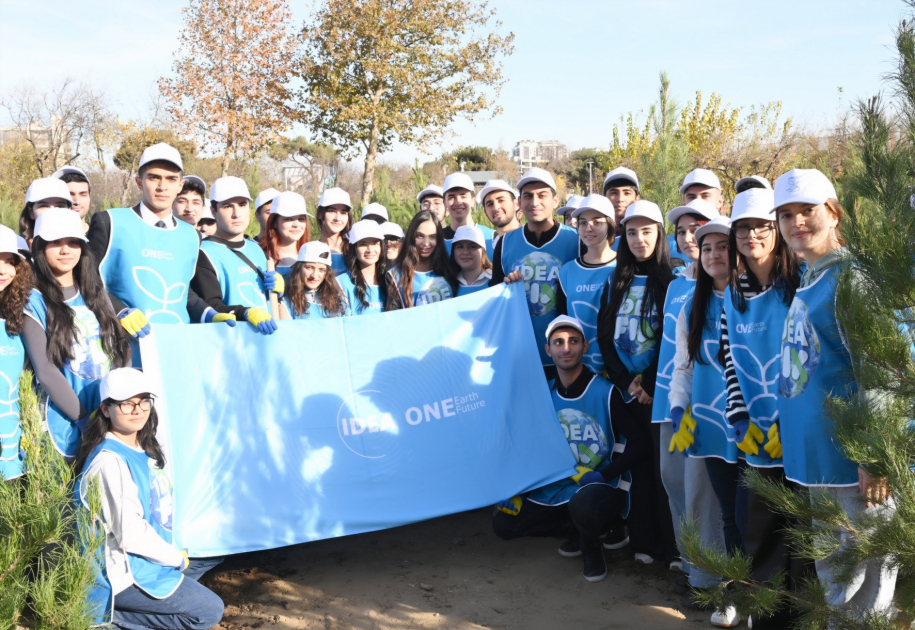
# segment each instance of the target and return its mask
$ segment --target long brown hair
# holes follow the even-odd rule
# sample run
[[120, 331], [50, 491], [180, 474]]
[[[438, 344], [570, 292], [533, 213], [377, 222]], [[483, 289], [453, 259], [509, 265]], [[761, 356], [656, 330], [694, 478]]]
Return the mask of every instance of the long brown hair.
[[[336, 278], [336, 272], [327, 264], [327, 272], [324, 280], [315, 292], [320, 307], [328, 317], [344, 316], [347, 304], [344, 293]], [[304, 270], [305, 262], [297, 261], [290, 269], [286, 291], [295, 315], [299, 316], [307, 314], [311, 304], [306, 297], [307, 289], [304, 279]]]
[[[265, 226], [265, 231], [261, 236], [258, 243], [264, 252], [267, 258], [277, 262], [280, 260], [279, 249], [279, 237], [277, 225], [279, 214], [269, 214]], [[311, 240], [309, 223], [306, 218], [305, 225], [305, 230], [303, 235], [296, 243], [296, 253], [306, 243]]]
[[[456, 243], [452, 242], [452, 250], [449, 259], [449, 265], [456, 277], [460, 275], [462, 271], [455, 258], [455, 247]], [[485, 247], [481, 247], [481, 266], [483, 271], [491, 270], [493, 267], [492, 263], [489, 258]]]
[[409, 308], [413, 306], [412, 291], [415, 269], [419, 262], [419, 257], [416, 250], [415, 240], [419, 225], [432, 220], [436, 229], [437, 242], [432, 254], [432, 272], [444, 278], [451, 287], [452, 294], [457, 294], [457, 276], [450, 265], [442, 226], [436, 215], [428, 210], [422, 210], [415, 215], [408, 226], [396, 263], [399, 272], [398, 287], [403, 297], [404, 307]]
[[[111, 421], [109, 417], [104, 415], [100, 408], [91, 417], [81, 437], [81, 443], [73, 462], [73, 470], [79, 475], [89, 456], [96, 447], [105, 440], [105, 436], [111, 430]], [[154, 403], [150, 410], [148, 421], [137, 434], [137, 443], [149, 457], [155, 461], [158, 468], [162, 469], [165, 464], [165, 457], [161, 447], [156, 438], [158, 418]], [[101, 402], [107, 405], [112, 405], [119, 401], [115, 401], [109, 398]]]
[[34, 229], [36, 221], [32, 214], [34, 204], [33, 202], [29, 202], [24, 205], [19, 218], [19, 230], [20, 236], [30, 244], [34, 236]]
[[34, 275], [30, 264], [14, 253], [13, 258], [13, 264], [16, 270], [15, 276], [8, 287], [0, 293], [0, 315], [4, 320], [7, 333], [12, 336], [18, 335], [22, 332], [26, 305], [29, 299], [34, 283]]
[[[354, 221], [352, 209], [347, 212], [347, 222], [346, 226], [339, 234], [341, 237], [342, 247], [341, 252], [344, 256], [348, 253], [350, 245], [346, 237], [353, 225]], [[320, 234], [319, 233], [318, 240], [323, 236], [323, 224], [326, 213], [327, 207], [323, 206], [318, 206], [316, 213], [316, 220]]]

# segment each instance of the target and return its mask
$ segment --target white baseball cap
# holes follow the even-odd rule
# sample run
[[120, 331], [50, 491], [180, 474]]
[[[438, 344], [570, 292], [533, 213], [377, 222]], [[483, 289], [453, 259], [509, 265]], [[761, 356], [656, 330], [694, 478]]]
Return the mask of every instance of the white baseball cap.
[[218, 203], [237, 197], [241, 197], [252, 200], [247, 185], [243, 179], [233, 176], [226, 176], [218, 178], [213, 184], [210, 191], [210, 199]]
[[369, 215], [379, 216], [387, 221], [389, 217], [386, 207], [379, 203], [373, 202], [364, 207], [362, 211], [362, 217], [364, 218]]
[[311, 216], [307, 209], [307, 205], [304, 197], [298, 193], [289, 191], [279, 193], [272, 201], [270, 209], [270, 214], [277, 214], [284, 217], [297, 217], [303, 215]]
[[212, 212], [211, 206], [208, 204], [204, 204], [201, 210], [200, 218], [198, 218], [198, 222], [203, 219], [210, 219], [215, 220], [215, 217]]
[[328, 245], [320, 241], [309, 241], [299, 249], [297, 260], [300, 262], [324, 264], [330, 266], [332, 262], [332, 253]]
[[[24, 255], [20, 253], [21, 246], [18, 235], [6, 226], [0, 225], [0, 253], [10, 253], [20, 256], [20, 258], [25, 259]], [[27, 244], [25, 248], [27, 252], [28, 250]]]
[[346, 206], [350, 210], [352, 209], [352, 205], [350, 195], [344, 190], [337, 187], [325, 189], [322, 193], [318, 203], [318, 207], [327, 207], [332, 205], [341, 204]]
[[457, 172], [448, 175], [445, 179], [443, 189], [444, 193], [454, 189], [462, 189], [470, 191], [472, 193], [475, 191], [475, 187], [469, 175], [463, 172]]
[[381, 225], [383, 233], [386, 237], [390, 237], [402, 239], [406, 236], [401, 226], [396, 223], [388, 221]]
[[762, 188], [771, 190], [772, 188], [768, 180], [764, 177], [756, 175], [744, 177], [735, 182], [735, 192], [738, 193], [742, 192], [751, 188], [758, 188], [761, 186]]
[[556, 329], [562, 327], [570, 327], [579, 331], [586, 338], [581, 322], [577, 318], [566, 315], [560, 315], [551, 321], [548, 326], [545, 335], [548, 342], [552, 332]]
[[699, 227], [696, 231], [694, 235], [696, 243], [700, 243], [702, 238], [709, 233], [718, 233], [728, 235], [730, 232], [730, 219], [726, 216], [718, 216], [704, 225]]
[[88, 177], [85, 172], [81, 169], [77, 167], [73, 166], [65, 166], [55, 171], [51, 176], [51, 178], [60, 179], [64, 176], [68, 174], [77, 174], [85, 177], [88, 181]]
[[134, 368], [117, 368], [108, 372], [102, 379], [100, 386], [100, 397], [102, 401], [110, 399], [114, 401], [122, 401], [144, 393], [154, 395], [151, 380], [145, 373]]
[[698, 168], [687, 174], [679, 190], [681, 196], [690, 186], [697, 185], [704, 185], [713, 188], [721, 189], [721, 185], [718, 177], [710, 170]]
[[461, 241], [470, 241], [485, 249], [486, 245], [484, 234], [480, 228], [475, 225], [471, 226], [460, 226], [455, 232], [454, 238], [452, 241], [452, 246]]
[[254, 206], [256, 211], [264, 205], [271, 202], [280, 192], [273, 187], [260, 191], [256, 198]]
[[347, 235], [347, 240], [354, 245], [360, 241], [368, 238], [380, 240], [384, 240], [384, 233], [380, 225], [376, 222], [372, 220], [360, 220], [353, 225], [350, 231]]
[[176, 166], [183, 171], [183, 163], [180, 154], [177, 149], [165, 143], [157, 143], [146, 148], [143, 152], [139, 161], [138, 168], [142, 167], [146, 164], [155, 161], [166, 161]]
[[26, 203], [41, 201], [53, 198], [61, 198], [71, 205], [71, 198], [69, 189], [66, 183], [57, 178], [40, 178], [32, 181], [26, 193]]
[[433, 196], [444, 197], [444, 191], [442, 187], [433, 184], [429, 185], [417, 194], [416, 200], [421, 203], [424, 197]]
[[573, 211], [579, 207], [584, 198], [583, 196], [579, 195], [571, 195], [568, 199], [564, 205], [556, 210], [556, 214], [560, 216], [564, 216], [568, 211]]
[[517, 188], [520, 193], [525, 185], [535, 182], [540, 182], [546, 184], [555, 192], [557, 192], [557, 188], [553, 176], [547, 171], [541, 168], [535, 167], [527, 171], [518, 183]]
[[829, 199], [838, 199], [835, 188], [826, 175], [816, 169], [792, 169], [776, 179], [774, 193], [774, 209], [789, 203], [804, 203], [816, 205], [822, 204]]
[[493, 192], [502, 191], [509, 192], [516, 200], [519, 195], [518, 191], [511, 187], [508, 183], [500, 179], [498, 180], [488, 180], [482, 190], [477, 195], [476, 200], [479, 205], [483, 205], [485, 201], [486, 196]]
[[695, 199], [687, 204], [673, 209], [667, 214], [667, 220], [671, 225], [676, 225], [677, 220], [685, 214], [696, 214], [701, 216], [705, 219], [711, 221], [720, 215], [718, 209], [708, 202], [701, 199]]
[[204, 192], [204, 198], [206, 196], [207, 187], [205, 181], [201, 178], [197, 176], [191, 175], [187, 175], [182, 178], [183, 181], [191, 181], [196, 183], [201, 186]]
[[69, 209], [55, 208], [50, 208], [38, 215], [35, 224], [34, 235], [48, 242], [64, 238], [78, 238], [88, 242], [83, 229], [82, 220], [79, 214]]
[[618, 179], [628, 181], [639, 191], [639, 182], [636, 173], [632, 170], [625, 167], [618, 167], [608, 172], [604, 180], [602, 190], [605, 192], [611, 182]]
[[772, 210], [775, 206], [774, 198], [774, 193], [771, 189], [755, 188], [750, 188], [736, 195], [731, 208], [731, 223], [738, 220], [752, 218], [765, 220], [769, 221], [773, 220]]
[[640, 217], [644, 217], [663, 225], [663, 217], [659, 207], [655, 203], [645, 200], [639, 200], [632, 203], [627, 207], [624, 218], [619, 223], [624, 224], [633, 218]]
[[615, 221], [615, 212], [612, 204], [605, 196], [598, 194], [592, 194], [581, 199], [577, 208], [572, 212], [572, 216], [576, 218], [588, 210], [594, 210]]
[[16, 236], [18, 249], [21, 251], [30, 251], [29, 245], [25, 239], [18, 235]]

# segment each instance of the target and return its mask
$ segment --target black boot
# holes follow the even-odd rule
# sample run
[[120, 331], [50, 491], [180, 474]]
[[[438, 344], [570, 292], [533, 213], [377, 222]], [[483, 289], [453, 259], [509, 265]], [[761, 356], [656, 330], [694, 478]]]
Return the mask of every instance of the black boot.
[[605, 561], [601, 544], [599, 539], [588, 539], [582, 536], [581, 541], [581, 551], [583, 556], [584, 566], [583, 574], [586, 580], [590, 582], [598, 582], [603, 580], [607, 575], [607, 566]]

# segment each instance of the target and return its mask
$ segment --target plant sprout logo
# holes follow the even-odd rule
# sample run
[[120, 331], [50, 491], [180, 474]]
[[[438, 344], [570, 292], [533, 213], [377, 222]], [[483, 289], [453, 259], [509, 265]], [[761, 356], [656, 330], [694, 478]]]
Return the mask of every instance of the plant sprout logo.
[[513, 264], [511, 271], [520, 270], [524, 281], [525, 291], [529, 301], [528, 305], [530, 314], [537, 317], [549, 316], [555, 312], [557, 305], [557, 292], [559, 273], [561, 266], [559, 259], [545, 252], [531, 252]]
[[[728, 449], [727, 445], [721, 441], [721, 437], [731, 442], [735, 442], [734, 430], [726, 420], [725, 412], [726, 406], [726, 385], [723, 374], [723, 370], [717, 360], [719, 341], [715, 339], [703, 339], [702, 348], [705, 364], [704, 368], [712, 367], [714, 370], [712, 379], [719, 379], [708, 384], [716, 394], [710, 401], [707, 397], [701, 401], [694, 396], [691, 408], [691, 414], [695, 420], [701, 421], [695, 432], [697, 441], [690, 447], [689, 452], [698, 453], [701, 446], [704, 454], [712, 453], [723, 455]], [[703, 386], [707, 383], [700, 383], [697, 375], [696, 383]], [[710, 436], [709, 430], [717, 430]]]
[[453, 297], [451, 287], [444, 278], [438, 277], [431, 277], [419, 291], [414, 302], [416, 306], [424, 305], [438, 302]]
[[654, 333], [658, 327], [659, 319], [657, 311], [654, 307], [648, 318], [642, 319], [641, 315], [642, 303], [646, 286], [632, 286], [628, 292], [619, 309], [616, 322], [614, 342], [618, 349], [631, 356], [637, 356], [649, 351], [658, 343]]
[[583, 327], [589, 345], [588, 352], [583, 355], [583, 362], [595, 373], [600, 374], [604, 369], [604, 363], [597, 340], [597, 329], [598, 309], [593, 305], [586, 301], [571, 301], [570, 305], [573, 316], [577, 318]]
[[605, 433], [599, 423], [591, 416], [576, 409], [567, 408], [557, 411], [558, 418], [573, 455], [578, 463], [594, 470], [609, 455], [609, 444]]
[[[749, 414], [754, 423], [766, 434], [778, 415], [777, 404], [777, 383], [779, 379], [779, 372], [781, 355], [774, 352], [765, 363], [746, 345], [737, 342], [737, 338], [732, 335], [730, 347], [735, 369], [738, 374], [742, 391]], [[764, 450], [760, 450], [758, 456], [769, 456]], [[765, 343], [775, 341], [770, 339], [760, 342]]]
[[170, 478], [164, 471], [155, 467], [154, 459], [149, 459], [150, 509], [151, 519], [167, 531], [172, 531], [174, 505], [173, 486]]
[[249, 307], [258, 308], [266, 308], [266, 299], [262, 290], [258, 285], [252, 282], [241, 282], [236, 285], [237, 290], [242, 302]]
[[791, 306], [783, 329], [781, 349], [781, 369], [779, 377], [779, 394], [787, 399], [799, 396], [804, 392], [817, 369], [821, 358], [820, 345], [817, 335], [809, 319], [807, 305], [796, 297]]
[[[180, 323], [184, 320], [175, 311], [179, 309], [170, 309], [169, 306], [182, 304], [185, 300], [185, 296], [188, 284], [180, 282], [169, 285], [160, 273], [149, 267], [137, 266], [132, 269], [133, 277], [136, 284], [141, 291], [154, 301], [157, 308], [144, 310], [147, 317], [152, 323]], [[154, 287], [151, 291], [147, 286]]]
[[69, 371], [86, 381], [97, 381], [110, 371], [111, 362], [101, 343], [99, 323], [94, 313], [85, 306], [76, 306], [71, 308], [74, 312], [74, 324], [77, 329], [78, 333], [73, 344], [73, 352], [74, 358], [68, 361], [66, 366]]
[[3, 398], [0, 402], [0, 437], [0, 461], [11, 461], [19, 459], [19, 446], [21, 434], [21, 429], [18, 409], [19, 393], [18, 381], [14, 383], [4, 372], [0, 372], [0, 390]]

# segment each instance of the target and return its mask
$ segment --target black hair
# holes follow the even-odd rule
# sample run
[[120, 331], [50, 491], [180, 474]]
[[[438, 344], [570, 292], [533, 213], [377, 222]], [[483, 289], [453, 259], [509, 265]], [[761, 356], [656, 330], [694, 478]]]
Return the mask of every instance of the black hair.
[[756, 278], [750, 269], [744, 256], [739, 251], [737, 245], [736, 230], [732, 227], [729, 240], [730, 286], [735, 298], [734, 302], [737, 309], [741, 313], [745, 312], [747, 307], [746, 300], [740, 285], [739, 270], [745, 270], [748, 280], [755, 281], [749, 284], [763, 285], [770, 284], [777, 290], [782, 301], [786, 305], [790, 305], [800, 284], [801, 264], [796, 252], [790, 247], [781, 234], [778, 228], [777, 221], [773, 220], [774, 224], [772, 228], [776, 242], [773, 252], [775, 256], [775, 262], [771, 274], [772, 278]]
[[183, 174], [183, 169], [179, 168], [178, 165], [168, 160], [153, 160], [138, 168], [138, 175], [141, 179], [149, 168], [158, 167], [165, 167], [178, 168], [179, 174]]
[[389, 221], [379, 215], [375, 214], [362, 215], [362, 220], [370, 220], [374, 221], [380, 225], [382, 225]]
[[640, 194], [639, 187], [628, 178], [619, 177], [608, 181], [604, 184], [603, 189], [604, 194], [610, 188], [617, 188], [628, 187], [633, 188], [636, 192], [636, 194]]
[[[79, 475], [89, 456], [96, 447], [103, 442], [111, 427], [111, 421], [109, 417], [104, 415], [100, 408], [91, 417], [81, 437], [81, 443], [73, 462], [73, 469]], [[155, 461], [158, 468], [162, 469], [165, 464], [165, 457], [161, 447], [156, 438], [158, 423], [158, 416], [154, 403], [150, 410], [149, 418], [144, 426], [137, 434], [137, 443], [149, 457]], [[107, 397], [102, 403], [109, 406], [120, 402]]]
[[762, 189], [766, 189], [766, 186], [760, 182], [754, 179], [747, 182], [742, 185], [739, 189], [735, 187], [735, 193], [738, 194], [747, 190], [757, 188]]
[[86, 183], [89, 187], [91, 193], [91, 185], [87, 177], [79, 173], [67, 173], [60, 178], [64, 183]]
[[[399, 292], [391, 276], [388, 272], [389, 267], [387, 258], [384, 251], [384, 240], [380, 239], [380, 246], [379, 259], [375, 264], [375, 280], [380, 292], [385, 311], [397, 310], [403, 308]], [[345, 256], [346, 266], [355, 288], [356, 297], [359, 304], [349, 304], [353, 315], [369, 307], [367, 296], [367, 284], [362, 273], [356, 253], [356, 243], [351, 243], [348, 251]]]
[[178, 195], [186, 194], [190, 192], [197, 193], [203, 200], [205, 192], [203, 188], [199, 182], [189, 179], [185, 179], [183, 182], [183, 186]]
[[456, 295], [458, 283], [457, 275], [449, 263], [448, 253], [442, 226], [436, 215], [428, 210], [422, 210], [414, 215], [406, 231], [402, 246], [396, 261], [400, 277], [398, 281], [405, 308], [414, 306], [412, 299], [413, 283], [415, 269], [419, 262], [419, 257], [416, 251], [415, 238], [419, 226], [425, 222], [432, 221], [435, 226], [437, 238], [436, 246], [431, 256], [432, 272], [444, 278], [451, 288], [452, 295]]

